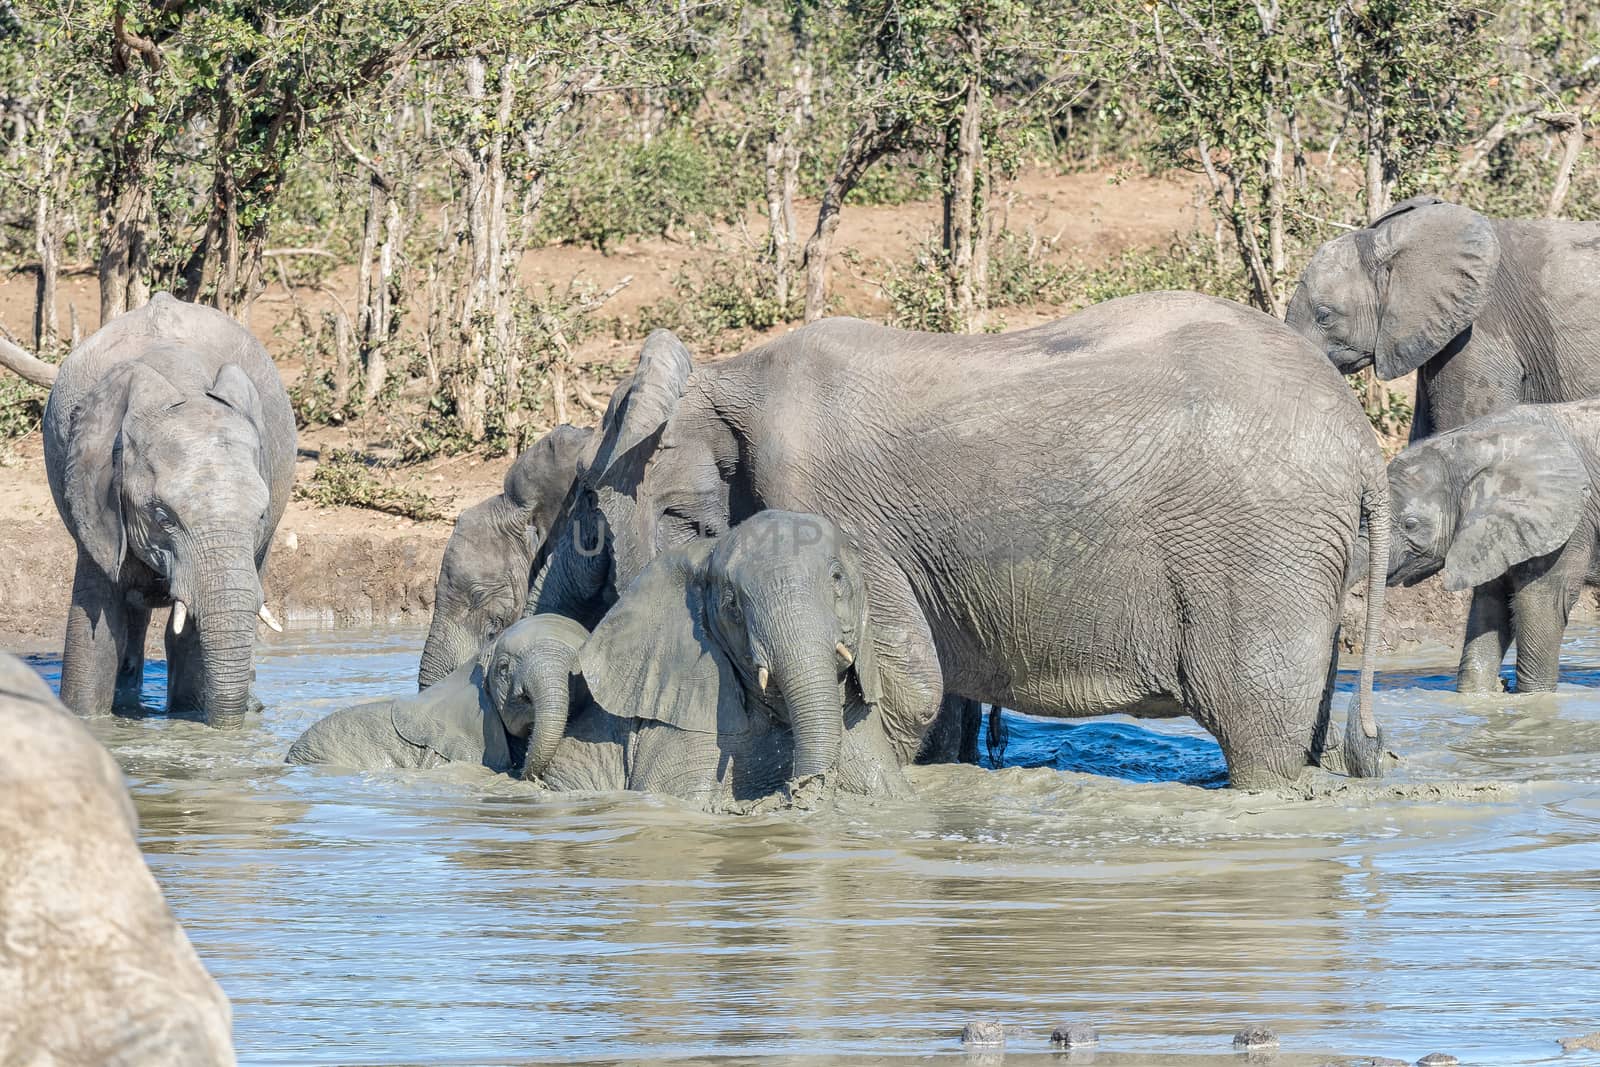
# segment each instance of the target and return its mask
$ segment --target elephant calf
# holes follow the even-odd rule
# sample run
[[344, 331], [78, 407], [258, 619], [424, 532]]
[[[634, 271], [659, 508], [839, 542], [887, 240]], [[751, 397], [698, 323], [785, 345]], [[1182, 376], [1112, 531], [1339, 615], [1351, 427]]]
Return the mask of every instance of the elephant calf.
[[1517, 691], [1549, 691], [1556, 686], [1561, 638], [1571, 609], [1583, 584], [1600, 584], [1600, 495], [1600, 399], [1566, 403], [1517, 406], [1410, 446], [1390, 463], [1389, 477], [1398, 534], [1390, 550], [1388, 584], [1413, 584], [1439, 572], [1447, 590], [1475, 589], [1456, 683], [1460, 692], [1484, 692], [1498, 689], [1500, 665], [1514, 636], [1517, 644]]
[[426, 688], [477, 656], [482, 645], [523, 613], [531, 563], [563, 504], [570, 487], [592, 450], [593, 430], [561, 424], [521, 453], [505, 474], [503, 491], [461, 512], [442, 557], [436, 588], [432, 620], [419, 665], [419, 688]]
[[138, 849], [136, 818], [117, 765], [86, 729], [57, 702], [44, 682], [16, 658], [0, 653], [0, 858], [0, 1063], [92, 1067], [153, 1064], [199, 1067], [233, 1064], [228, 1000], [205, 970], [167, 906]]

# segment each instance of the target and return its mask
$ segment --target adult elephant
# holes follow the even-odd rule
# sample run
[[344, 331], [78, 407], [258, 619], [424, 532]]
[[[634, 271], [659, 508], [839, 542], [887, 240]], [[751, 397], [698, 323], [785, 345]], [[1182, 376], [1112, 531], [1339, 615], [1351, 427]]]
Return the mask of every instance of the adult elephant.
[[532, 560], [560, 510], [570, 488], [594, 441], [593, 430], [564, 424], [550, 431], [518, 456], [505, 474], [502, 492], [463, 511], [456, 522], [441, 561], [431, 623], [419, 665], [419, 688], [425, 689], [475, 657], [484, 643], [520, 616], [526, 594]]
[[[537, 561], [528, 611], [562, 613], [591, 625], [655, 554], [739, 522], [765, 507], [817, 513], [835, 520], [860, 548], [868, 590], [885, 728], [901, 762], [913, 759], [945, 693], [1043, 715], [1192, 715], [1220, 740], [1235, 785], [1252, 787], [1292, 778], [1326, 751], [1339, 609], [1347, 577], [1361, 565], [1358, 530], [1365, 515], [1377, 559], [1388, 556], [1388, 502], [1383, 460], [1361, 410], [1340, 376], [1285, 325], [1241, 305], [1193, 294], [1154, 293], [1108, 302], [1047, 326], [994, 337], [910, 333], [843, 318], [813, 324], [731, 360], [696, 370], [685, 347], [664, 330], [647, 339], [636, 374], [613, 395], [594, 461]], [[1383, 598], [1383, 568], [1371, 568], [1359, 711], [1345, 731], [1349, 765], [1359, 773], [1377, 774], [1378, 732], [1369, 707], [1372, 663]]]
[[[1343, 374], [1372, 365], [1380, 378], [1391, 379], [1418, 371], [1411, 441], [1416, 442], [1519, 404], [1574, 401], [1600, 393], [1600, 225], [1557, 220], [1496, 220], [1425, 195], [1398, 204], [1369, 227], [1334, 239], [1316, 251], [1290, 304], [1286, 321], [1320, 347]], [[1466, 692], [1499, 688], [1498, 671], [1507, 636], [1515, 624], [1510, 586], [1497, 579], [1474, 589], [1458, 673], [1458, 688]]]
[[92, 735], [57, 702], [44, 682], [16, 658], [0, 653], [0, 857], [0, 1058], [0, 1063], [99, 1067], [105, 1065], [169, 1064], [178, 1067], [215, 1067], [233, 1063], [228, 1000], [201, 964], [139, 854], [136, 817], [117, 764]]
[[109, 713], [119, 690], [137, 696], [151, 608], [172, 605], [167, 637], [170, 708], [203, 711], [211, 726], [239, 727], [249, 704], [257, 618], [278, 629], [265, 604], [260, 578], [274, 531], [290, 496], [296, 437], [289, 401], [270, 357], [247, 329], [221, 312], [159, 294], [144, 307], [113, 320], [82, 343], [62, 362], [42, 422], [46, 469], [55, 503], [78, 548], [66, 633], [61, 691], [62, 702], [82, 716]]

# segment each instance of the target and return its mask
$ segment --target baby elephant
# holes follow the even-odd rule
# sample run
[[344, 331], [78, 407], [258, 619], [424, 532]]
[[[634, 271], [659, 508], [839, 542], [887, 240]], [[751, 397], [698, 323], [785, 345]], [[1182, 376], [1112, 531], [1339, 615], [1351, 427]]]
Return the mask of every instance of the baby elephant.
[[[432, 767], [451, 762], [477, 763], [499, 772], [509, 772], [521, 762], [519, 752], [532, 727], [534, 695], [526, 687], [547, 674], [534, 668], [543, 664], [560, 664], [562, 702], [569, 699], [567, 673], [577, 648], [589, 637], [576, 622], [554, 615], [521, 621], [485, 646], [478, 655], [433, 685], [417, 693], [367, 703], [337, 711], [312, 725], [291, 747], [285, 760], [293, 764], [327, 764], [364, 769]], [[557, 738], [541, 742], [553, 748]]]
[[1600, 558], [1596, 552], [1600, 509], [1594, 489], [1600, 473], [1600, 399], [1514, 407], [1410, 446], [1389, 465], [1389, 478], [1398, 534], [1391, 547], [1388, 584], [1413, 584], [1439, 572], [1447, 590], [1475, 589], [1457, 680], [1458, 692], [1484, 692], [1498, 689], [1500, 665], [1514, 636], [1517, 644], [1517, 690], [1523, 693], [1555, 689], [1561, 640], [1570, 610], [1584, 584], [1600, 584]]

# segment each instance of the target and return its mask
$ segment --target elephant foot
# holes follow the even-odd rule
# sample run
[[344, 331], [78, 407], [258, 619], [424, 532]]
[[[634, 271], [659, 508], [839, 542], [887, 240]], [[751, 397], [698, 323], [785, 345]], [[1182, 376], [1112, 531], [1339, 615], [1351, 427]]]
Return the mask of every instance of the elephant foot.
[[807, 811], [814, 810], [831, 802], [837, 791], [837, 777], [824, 774], [815, 774], [793, 779], [786, 783], [782, 793], [786, 807], [795, 810]]

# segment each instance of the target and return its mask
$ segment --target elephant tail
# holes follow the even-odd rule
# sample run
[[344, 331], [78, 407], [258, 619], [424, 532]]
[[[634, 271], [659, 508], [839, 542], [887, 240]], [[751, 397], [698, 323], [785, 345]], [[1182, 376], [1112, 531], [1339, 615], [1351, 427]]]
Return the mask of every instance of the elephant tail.
[[1359, 680], [1347, 718], [1344, 744], [1346, 767], [1354, 777], [1380, 778], [1383, 736], [1372, 709], [1375, 665], [1383, 620], [1391, 519], [1386, 471], [1380, 459], [1369, 467], [1363, 480], [1360, 505], [1367, 531], [1365, 620]]

